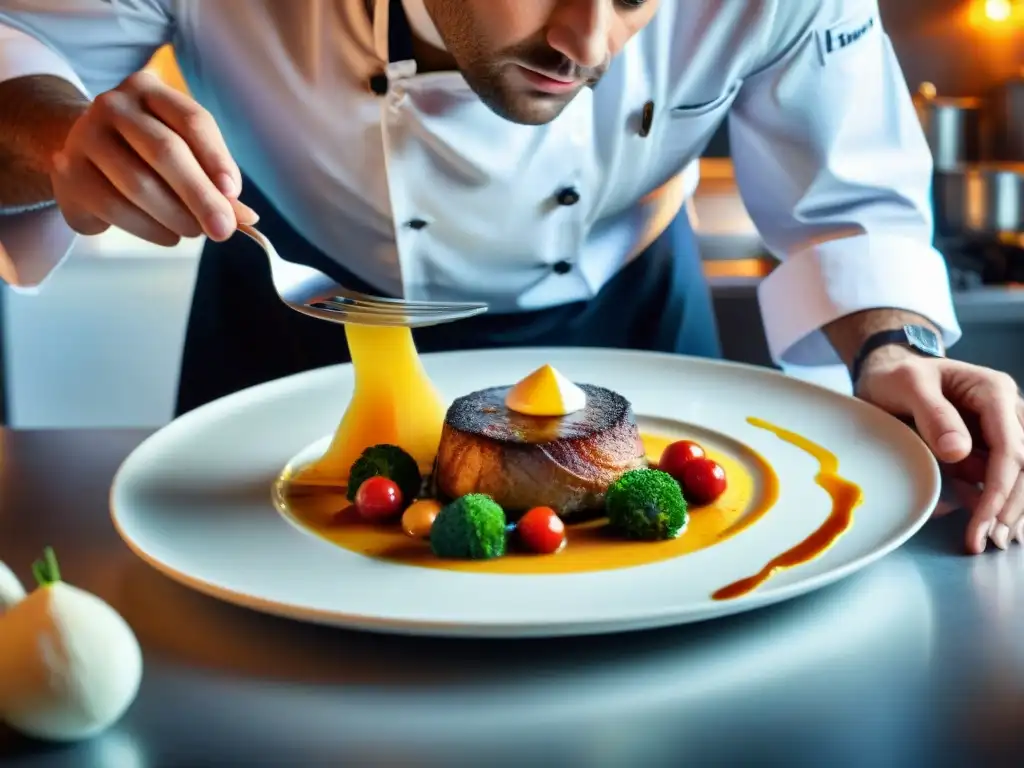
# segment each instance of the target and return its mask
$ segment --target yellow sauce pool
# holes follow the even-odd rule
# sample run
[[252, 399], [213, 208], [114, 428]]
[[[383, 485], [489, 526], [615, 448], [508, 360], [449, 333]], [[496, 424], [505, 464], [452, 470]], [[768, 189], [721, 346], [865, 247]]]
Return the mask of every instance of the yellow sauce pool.
[[[635, 542], [618, 539], [608, 533], [606, 520], [597, 520], [567, 527], [567, 547], [557, 554], [543, 556], [511, 550], [505, 557], [484, 561], [441, 560], [433, 555], [427, 542], [412, 540], [403, 534], [399, 525], [382, 526], [363, 522], [349, 505], [344, 493], [336, 489], [303, 487], [284, 493], [288, 514], [298, 523], [317, 535], [341, 547], [363, 555], [421, 567], [478, 573], [509, 574], [562, 574], [609, 570], [639, 566], [666, 560], [711, 547], [743, 531], [762, 517], [771, 509], [778, 497], [778, 479], [773, 469], [761, 456], [748, 448], [737, 452], [719, 450], [702, 439], [708, 456], [718, 462], [727, 472], [727, 489], [717, 502], [705, 507], [691, 507], [687, 530], [679, 539], [662, 542]], [[680, 438], [645, 434], [643, 440], [648, 459], [657, 463], [666, 445]]]

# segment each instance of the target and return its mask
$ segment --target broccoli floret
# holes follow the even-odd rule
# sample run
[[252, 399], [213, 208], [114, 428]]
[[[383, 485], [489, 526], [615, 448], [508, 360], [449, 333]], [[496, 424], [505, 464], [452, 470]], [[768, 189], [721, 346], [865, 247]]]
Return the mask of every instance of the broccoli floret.
[[482, 494], [468, 494], [445, 506], [439, 513], [430, 530], [430, 543], [435, 556], [448, 559], [488, 559], [503, 556], [506, 550], [506, 518], [503, 508], [489, 496]]
[[676, 538], [688, 521], [687, 505], [678, 483], [671, 475], [656, 469], [641, 468], [624, 473], [607, 491], [605, 499], [606, 512], [612, 527], [627, 538], [641, 540], [666, 540]]
[[366, 448], [352, 466], [349, 475], [347, 494], [349, 501], [353, 501], [361, 484], [373, 476], [382, 476], [394, 481], [401, 491], [403, 500], [410, 504], [420, 493], [422, 485], [422, 476], [415, 459], [397, 445], [382, 444]]

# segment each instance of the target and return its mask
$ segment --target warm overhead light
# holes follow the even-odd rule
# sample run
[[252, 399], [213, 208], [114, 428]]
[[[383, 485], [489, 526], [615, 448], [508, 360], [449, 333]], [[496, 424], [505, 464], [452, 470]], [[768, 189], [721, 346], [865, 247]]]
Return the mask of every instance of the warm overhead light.
[[975, 28], [995, 30], [1000, 29], [1005, 29], [1011, 26], [1024, 25], [1024, 0], [972, 0], [967, 6], [967, 19], [969, 24]]
[[998, 22], [1006, 21], [1013, 15], [1013, 9], [1011, 0], [985, 0], [985, 17], [991, 21]]

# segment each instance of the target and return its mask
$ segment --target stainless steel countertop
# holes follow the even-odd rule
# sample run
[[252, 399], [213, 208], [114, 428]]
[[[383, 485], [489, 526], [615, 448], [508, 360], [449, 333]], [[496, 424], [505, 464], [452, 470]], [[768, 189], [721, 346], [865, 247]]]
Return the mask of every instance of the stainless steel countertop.
[[1024, 547], [972, 558], [959, 554], [964, 521], [956, 516], [932, 522], [905, 547], [860, 574], [806, 598], [731, 619], [669, 630], [582, 640], [503, 642], [441, 641], [355, 634], [274, 619], [216, 602], [173, 584], [137, 560], [117, 538], [107, 514], [107, 489], [117, 465], [146, 434], [142, 432], [7, 432], [0, 443], [0, 557], [26, 580], [30, 564], [47, 544], [55, 546], [66, 579], [105, 598], [131, 623], [143, 646], [146, 666], [140, 696], [121, 723], [92, 742], [60, 748], [36, 744], [0, 729], [0, 763], [9, 767], [138, 768], [206, 766], [551, 766], [594, 767], [780, 765], [789, 768], [919, 766], [1019, 766], [1024, 760]]

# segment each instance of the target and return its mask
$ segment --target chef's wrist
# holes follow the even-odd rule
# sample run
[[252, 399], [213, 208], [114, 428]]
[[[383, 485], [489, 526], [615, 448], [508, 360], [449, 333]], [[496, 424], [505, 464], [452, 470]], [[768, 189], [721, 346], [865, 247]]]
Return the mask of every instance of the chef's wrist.
[[[827, 325], [823, 331], [839, 357], [851, 372], [857, 359], [868, 340], [878, 333], [900, 329], [908, 325], [925, 327], [941, 338], [941, 332], [930, 320], [915, 313], [892, 309], [872, 309], [851, 314], [838, 319]], [[891, 344], [874, 349], [862, 362], [862, 371], [885, 363], [896, 363], [909, 357], [916, 357], [915, 353], [904, 346]]]
[[0, 89], [19, 106], [8, 116], [5, 125], [10, 131], [10, 139], [21, 158], [22, 163], [37, 171], [49, 173], [52, 168], [52, 156], [62, 149], [71, 130], [80, 117], [89, 109], [91, 102], [72, 84], [58, 77], [45, 75], [20, 78], [0, 84]]
[[906, 366], [919, 364], [926, 359], [905, 346], [896, 344], [890, 344], [873, 350], [866, 354], [859, 367], [850, 371], [851, 379], [855, 394], [861, 395], [874, 379], [886, 377], [897, 370]]
[[89, 106], [89, 102], [72, 84], [52, 76], [39, 75], [22, 77], [0, 83], [0, 104], [16, 105], [0, 116], [0, 212], [18, 212], [48, 205], [53, 202], [52, 175], [54, 155], [62, 149], [73, 126]]

